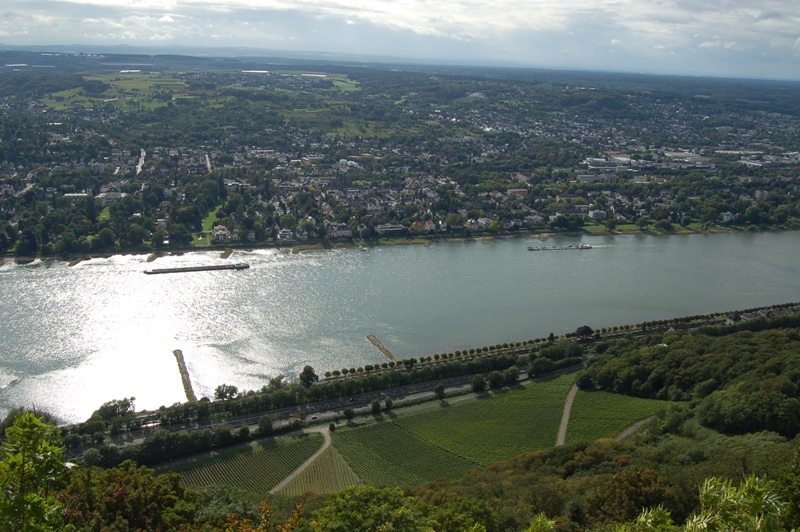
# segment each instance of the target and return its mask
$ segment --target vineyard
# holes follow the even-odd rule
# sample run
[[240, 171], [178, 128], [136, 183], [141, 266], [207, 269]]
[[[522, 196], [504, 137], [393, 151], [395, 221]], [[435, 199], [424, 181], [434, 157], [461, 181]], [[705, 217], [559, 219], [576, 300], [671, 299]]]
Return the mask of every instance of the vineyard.
[[312, 456], [323, 444], [324, 437], [317, 432], [299, 437], [288, 439], [257, 447], [250, 451], [210, 461], [181, 472], [183, 482], [189, 486], [198, 487], [213, 485], [222, 485], [238, 487], [260, 495], [265, 495], [274, 487]]
[[516, 388], [484, 399], [420, 414], [399, 417], [395, 422], [400, 426], [422, 440], [478, 464], [485, 465], [510, 458], [521, 453], [553, 447], [566, 396], [574, 381], [574, 375], [568, 374], [520, 388]]
[[645, 399], [599, 391], [590, 392], [584, 391], [579, 391], [574, 400], [568, 425], [566, 441], [568, 443], [585, 440], [592, 441], [602, 438], [613, 438], [627, 427], [638, 421], [651, 416], [661, 409], [666, 409], [667, 402], [662, 401]]
[[375, 486], [417, 486], [443, 477], [450, 478], [459, 478], [467, 471], [473, 468], [477, 465], [418, 439], [393, 423], [386, 421], [350, 429], [342, 429], [332, 433], [333, 443], [358, 476], [367, 484]]
[[358, 478], [352, 470], [334, 447], [330, 446], [310, 465], [277, 493], [291, 497], [296, 497], [311, 492], [321, 494], [331, 493], [342, 490], [347, 487], [358, 483]]

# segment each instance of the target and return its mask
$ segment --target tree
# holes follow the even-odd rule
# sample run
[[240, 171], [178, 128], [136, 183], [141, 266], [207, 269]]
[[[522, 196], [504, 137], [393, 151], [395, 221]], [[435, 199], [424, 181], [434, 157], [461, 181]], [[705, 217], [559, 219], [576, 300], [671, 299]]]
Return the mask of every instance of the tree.
[[474, 376], [471, 382], [471, 387], [473, 392], [478, 393], [484, 391], [486, 387], [486, 383], [483, 376], [479, 374]]
[[147, 233], [143, 228], [136, 224], [132, 224], [129, 228], [127, 233], [127, 237], [128, 245], [135, 247], [141, 245]]
[[169, 230], [170, 246], [184, 246], [189, 244], [192, 240], [192, 236], [184, 225], [179, 223], [174, 223], [170, 225]]
[[[224, 528], [225, 532], [268, 532], [273, 529], [273, 510], [266, 504], [266, 500], [261, 502], [259, 514], [259, 523], [254, 526], [253, 520], [246, 518], [240, 518], [235, 514], [230, 514]], [[276, 532], [293, 532], [298, 529], [302, 522], [302, 518], [303, 508], [301, 504], [297, 504], [294, 510], [284, 525], [275, 525]]]
[[102, 229], [92, 241], [92, 249], [103, 250], [113, 248], [116, 244], [116, 236], [114, 231], [107, 227]]
[[504, 383], [507, 385], [511, 385], [516, 384], [519, 380], [519, 368], [515, 365], [506, 369], [503, 373]]
[[307, 388], [311, 387], [313, 383], [318, 381], [319, 379], [312, 366], [306, 365], [303, 369], [299, 376], [300, 383]]
[[156, 475], [152, 469], [137, 466], [133, 461], [124, 461], [118, 466], [98, 473], [94, 468], [72, 469], [70, 482], [58, 496], [65, 509], [64, 520], [69, 530], [139, 530], [161, 531], [182, 529], [182, 525], [191, 524], [194, 517], [194, 509], [186, 495], [178, 474], [170, 473]]
[[258, 422], [257, 435], [262, 436], [270, 436], [273, 432], [273, 420], [269, 415], [265, 415], [260, 418]]
[[38, 240], [35, 233], [30, 229], [24, 229], [21, 233], [17, 242], [15, 250], [16, 257], [25, 257], [35, 255], [39, 248]]
[[281, 216], [279, 221], [279, 225], [283, 228], [294, 229], [296, 225], [296, 218], [291, 214], [286, 214]]
[[348, 421], [350, 421], [354, 418], [355, 414], [355, 411], [350, 407], [346, 407], [342, 412], [345, 417], [346, 417]]
[[376, 415], [380, 413], [381, 408], [380, 401], [376, 399], [371, 402], [371, 411], [373, 415]]
[[95, 413], [105, 420], [110, 421], [117, 418], [135, 414], [135, 404], [134, 406], [135, 397], [131, 397], [129, 398], [124, 398], [121, 400], [114, 400], [104, 403]]
[[438, 383], [434, 388], [434, 392], [436, 396], [439, 400], [443, 400], [445, 397], [445, 388], [442, 383]]
[[502, 373], [499, 371], [493, 371], [489, 373], [488, 380], [491, 388], [501, 388], [504, 384], [504, 379]]
[[311, 531], [356, 531], [373, 532], [395, 530], [408, 532], [430, 530], [428, 521], [415, 506], [413, 499], [405, 497], [399, 488], [383, 489], [366, 486], [352, 486], [333, 495], [329, 502], [315, 511], [311, 523]]
[[223, 384], [216, 387], [214, 395], [215, 400], [220, 400], [222, 401], [231, 399], [235, 397], [238, 392], [238, 387], [231, 385]]
[[384, 402], [385, 407], [384, 407], [387, 411], [391, 410], [391, 409], [393, 405], [393, 401], [391, 398], [387, 397]]
[[584, 325], [579, 327], [576, 329], [576, 335], [581, 338], [584, 338], [592, 336], [594, 332], [591, 327], [590, 328], [588, 325]]
[[780, 518], [784, 505], [775, 493], [774, 483], [754, 476], [748, 476], [737, 488], [728, 480], [722, 480], [714, 477], [706, 479], [700, 491], [701, 512], [688, 520], [685, 526], [686, 532], [703, 531], [711, 532], [737, 530], [756, 530], [765, 532], [783, 530]]
[[54, 498], [55, 493], [62, 481], [65, 469], [62, 459], [60, 432], [55, 426], [46, 424], [32, 413], [24, 413], [15, 420], [14, 424], [5, 431], [6, 440], [3, 444], [3, 460], [0, 464], [0, 521], [8, 527], [2, 530], [19, 531], [33, 531], [57, 529], [60, 518], [59, 505]]

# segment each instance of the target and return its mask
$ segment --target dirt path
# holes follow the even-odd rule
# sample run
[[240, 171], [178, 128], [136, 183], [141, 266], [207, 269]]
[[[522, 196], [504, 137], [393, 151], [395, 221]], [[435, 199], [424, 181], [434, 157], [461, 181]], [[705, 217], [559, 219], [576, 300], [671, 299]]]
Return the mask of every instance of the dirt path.
[[640, 428], [649, 422], [653, 418], [651, 417], [639, 421], [630, 426], [625, 429], [618, 435], [615, 438], [616, 441], [620, 441], [626, 438], [635, 432]]
[[563, 446], [565, 443], [568, 423], [574, 398], [575, 398], [578, 388], [575, 383], [570, 390], [566, 398], [562, 415], [561, 423], [560, 423], [557, 435], [555, 446]]
[[270, 491], [271, 494], [276, 493], [282, 489], [298, 475], [314, 462], [331, 444], [332, 442], [329, 431], [327, 427], [318, 427], [320, 428], [311, 429], [305, 432], [318, 432], [322, 434], [325, 440], [323, 445], [317, 452], [298, 468]]

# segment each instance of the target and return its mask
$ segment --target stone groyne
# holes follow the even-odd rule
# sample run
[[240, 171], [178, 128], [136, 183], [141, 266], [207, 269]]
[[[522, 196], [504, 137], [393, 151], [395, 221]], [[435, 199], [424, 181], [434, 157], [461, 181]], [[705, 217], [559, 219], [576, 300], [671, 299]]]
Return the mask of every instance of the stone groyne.
[[399, 362], [399, 359], [392, 354], [377, 338], [376, 336], [370, 334], [366, 338], [386, 356], [389, 361], [395, 362]]
[[190, 379], [182, 351], [176, 348], [173, 353], [177, 361], [183, 385], [187, 400], [191, 402], [197, 401]]

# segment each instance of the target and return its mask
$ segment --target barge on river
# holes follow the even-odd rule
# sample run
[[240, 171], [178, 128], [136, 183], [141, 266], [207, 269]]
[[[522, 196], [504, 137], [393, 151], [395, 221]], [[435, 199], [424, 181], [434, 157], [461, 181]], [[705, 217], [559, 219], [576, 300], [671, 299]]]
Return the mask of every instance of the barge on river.
[[175, 273], [195, 272], [202, 271], [229, 270], [244, 270], [251, 266], [247, 263], [238, 263], [234, 264], [217, 265], [203, 266], [184, 267], [170, 268], [160, 268], [149, 270], [145, 270], [144, 273], [150, 275], [154, 274]]
[[537, 251], [560, 250], [581, 250], [592, 249], [592, 245], [581, 243], [577, 245], [548, 246], [544, 246], [538, 247], [529, 246], [527, 249], [530, 251]]

